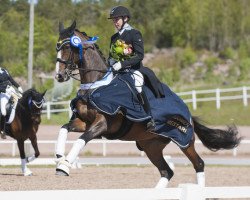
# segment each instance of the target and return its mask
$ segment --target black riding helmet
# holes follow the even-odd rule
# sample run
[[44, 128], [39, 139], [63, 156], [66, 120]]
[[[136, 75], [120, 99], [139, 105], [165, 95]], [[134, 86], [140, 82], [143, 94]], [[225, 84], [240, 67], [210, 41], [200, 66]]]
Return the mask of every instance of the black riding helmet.
[[131, 17], [129, 10], [125, 7], [123, 6], [117, 6], [113, 8], [112, 8], [110, 12], [110, 17], [107, 19], [112, 19], [118, 17], [128, 17], [129, 20]]

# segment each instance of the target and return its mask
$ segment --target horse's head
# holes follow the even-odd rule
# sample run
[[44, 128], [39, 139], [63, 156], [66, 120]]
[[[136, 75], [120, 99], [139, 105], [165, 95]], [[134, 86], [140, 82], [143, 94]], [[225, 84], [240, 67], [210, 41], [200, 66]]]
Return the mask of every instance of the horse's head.
[[25, 109], [31, 118], [32, 122], [36, 124], [40, 124], [41, 120], [41, 112], [45, 101], [44, 96], [46, 92], [46, 91], [42, 93], [37, 92], [35, 89], [29, 89], [23, 93], [23, 97], [20, 100], [21, 107]]
[[63, 82], [69, 80], [70, 77], [74, 77], [76, 70], [79, 70], [82, 82], [87, 82], [85, 74], [88, 72], [101, 70], [99, 69], [95, 70], [94, 67], [97, 67], [103, 69], [107, 68], [106, 63], [100, 55], [100, 51], [96, 48], [95, 42], [98, 37], [90, 37], [76, 29], [76, 24], [75, 20], [69, 28], [65, 28], [61, 22], [59, 24], [59, 38], [56, 47], [57, 53], [56, 74], [55, 78], [56, 78], [58, 82]]

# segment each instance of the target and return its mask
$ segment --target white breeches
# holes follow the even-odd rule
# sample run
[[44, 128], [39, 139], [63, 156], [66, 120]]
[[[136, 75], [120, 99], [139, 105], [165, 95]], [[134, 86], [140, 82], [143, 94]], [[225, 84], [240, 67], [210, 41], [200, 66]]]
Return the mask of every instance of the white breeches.
[[6, 110], [6, 106], [9, 101], [10, 97], [10, 95], [5, 93], [0, 93], [1, 103], [1, 114], [4, 116], [6, 116], [7, 112]]
[[137, 70], [132, 70], [131, 69], [132, 73], [131, 77], [134, 79], [135, 87], [139, 94], [140, 93], [142, 92], [142, 87], [144, 83], [144, 79], [142, 73]]
[[15, 112], [16, 104], [15, 107], [12, 108], [11, 113], [9, 117], [8, 121], [5, 122], [8, 124], [10, 124], [14, 119], [15, 115]]

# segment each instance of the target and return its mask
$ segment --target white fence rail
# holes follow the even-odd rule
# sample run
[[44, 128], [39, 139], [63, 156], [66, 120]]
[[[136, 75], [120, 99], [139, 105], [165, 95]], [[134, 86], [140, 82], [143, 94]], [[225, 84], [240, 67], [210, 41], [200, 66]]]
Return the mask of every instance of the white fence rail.
[[[200, 102], [204, 102], [215, 101], [217, 110], [218, 109], [220, 109], [222, 100], [223, 101], [232, 100], [242, 100], [242, 102], [244, 106], [248, 106], [248, 99], [250, 99], [250, 87], [243, 86], [243, 87], [225, 89], [221, 89], [217, 88], [218, 89], [202, 90], [196, 90], [185, 92], [177, 93], [184, 101], [186, 103], [192, 103], [192, 106], [195, 111], [197, 108], [197, 103]], [[44, 108], [43, 113], [46, 113], [47, 117], [47, 119], [50, 119], [52, 113], [68, 112], [69, 116], [69, 118], [71, 117], [72, 113], [70, 106], [70, 101], [52, 102], [49, 101], [44, 104]], [[56, 107], [60, 106], [63, 108], [58, 108]]]
[[250, 187], [247, 186], [243, 187], [202, 187], [195, 184], [180, 184], [178, 188], [152, 189], [146, 188], [148, 189], [104, 189], [96, 190], [98, 189], [86, 190], [61, 190], [39, 191], [12, 191], [0, 192], [1, 200], [18, 199], [21, 197], [25, 197], [25, 200], [32, 200], [38, 197], [43, 197], [43, 199], [50, 199], [55, 196], [57, 199], [66, 200], [71, 199], [78, 200], [87, 199], [118, 200], [116, 199], [123, 200], [131, 199], [150, 200], [148, 199], [154, 200], [158, 199], [159, 200], [175, 199], [184, 200], [204, 200], [207, 198], [245, 198], [250, 198]]
[[[243, 105], [246, 106], [248, 105], [248, 100], [250, 97], [250, 93], [248, 96], [248, 92], [250, 89], [250, 87], [243, 86], [243, 87], [234, 88], [222, 89], [216, 88], [218, 89], [202, 90], [195, 90], [186, 92], [178, 93], [177, 94], [183, 99], [185, 103], [192, 103], [192, 106], [195, 111], [197, 108], [197, 103], [200, 102], [204, 102], [215, 101], [216, 103], [216, 109], [220, 109], [222, 100], [223, 101], [230, 100], [242, 100]], [[204, 97], [204, 96], [208, 96], [209, 97]]]
[[[108, 145], [115, 144], [135, 144], [135, 142], [133, 141], [127, 141], [113, 140], [97, 139], [89, 142], [88, 144], [98, 144], [102, 145], [102, 155], [103, 157], [107, 156], [108, 149]], [[17, 143], [16, 140], [10, 140], [8, 141], [0, 141], [0, 145], [3, 144], [10, 144], [11, 146], [11, 154], [13, 157], [16, 156]], [[55, 140], [38, 140], [37, 143], [40, 144], [51, 144], [55, 146], [56, 149], [56, 145], [57, 141]], [[233, 156], [237, 156], [237, 147], [232, 150], [232, 152]], [[243, 140], [242, 139], [241, 144], [250, 144], [250, 140]], [[68, 140], [67, 142], [66, 140], [66, 144], [72, 144], [76, 141], [72, 140]], [[197, 144], [202, 144], [201, 141], [198, 140], [194, 142]], [[30, 149], [31, 147], [31, 142], [29, 141], [25, 141], [26, 144], [30, 144]], [[140, 155], [143, 156], [144, 156], [144, 152], [142, 151], [140, 151]], [[6, 147], [5, 148], [6, 150]]]

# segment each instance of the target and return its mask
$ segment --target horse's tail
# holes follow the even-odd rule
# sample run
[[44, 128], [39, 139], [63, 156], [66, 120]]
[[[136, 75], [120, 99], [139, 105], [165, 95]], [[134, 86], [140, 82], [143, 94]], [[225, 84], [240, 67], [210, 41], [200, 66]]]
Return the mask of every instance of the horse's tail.
[[232, 149], [238, 146], [239, 145], [242, 138], [238, 136], [238, 131], [235, 125], [229, 126], [228, 125], [227, 130], [216, 129], [212, 129], [207, 127], [199, 122], [199, 119], [196, 117], [192, 117], [193, 122], [194, 126], [194, 131], [205, 147], [206, 146], [209, 150], [213, 151], [217, 151], [221, 149]]

